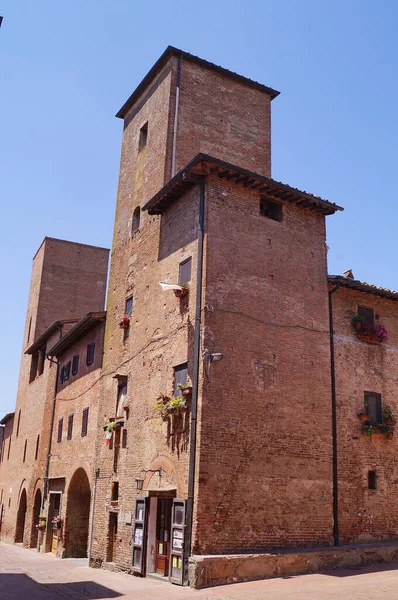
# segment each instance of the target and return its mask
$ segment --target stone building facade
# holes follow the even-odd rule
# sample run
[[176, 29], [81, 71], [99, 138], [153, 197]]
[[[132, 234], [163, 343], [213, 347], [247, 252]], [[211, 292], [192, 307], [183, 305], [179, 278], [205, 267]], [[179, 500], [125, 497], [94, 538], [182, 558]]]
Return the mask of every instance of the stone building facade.
[[[86, 265], [85, 273], [71, 276], [77, 287], [71, 292], [68, 273], [49, 266], [49, 276], [34, 263], [20, 384], [15, 412], [3, 418], [4, 431], [0, 467], [0, 503], [6, 508], [0, 536], [64, 556], [88, 556], [91, 564], [198, 586], [258, 577], [255, 557], [239, 570], [232, 555], [261, 554], [276, 549], [394, 540], [398, 515], [394, 501], [396, 481], [394, 415], [398, 407], [394, 392], [398, 293], [357, 282], [348, 271], [343, 278], [327, 276], [325, 217], [342, 209], [335, 204], [271, 179], [271, 102], [279, 92], [169, 46], [118, 113], [124, 125], [106, 316], [103, 310], [107, 251], [87, 246], [80, 258]], [[62, 264], [73, 244], [45, 241]], [[32, 527], [44, 508], [48, 523], [39, 536]], [[30, 430], [21, 428], [27, 407], [38, 418]], [[31, 449], [39, 431], [36, 458], [25, 459], [24, 440]], [[53, 303], [54, 277], [60, 292]], [[95, 360], [87, 359], [95, 342]]]

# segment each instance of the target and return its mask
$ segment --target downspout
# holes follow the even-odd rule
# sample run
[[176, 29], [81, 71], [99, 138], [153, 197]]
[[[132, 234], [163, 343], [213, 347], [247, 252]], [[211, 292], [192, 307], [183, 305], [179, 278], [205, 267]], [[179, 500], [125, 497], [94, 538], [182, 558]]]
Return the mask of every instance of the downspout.
[[183, 53], [182, 52], [178, 57], [176, 91], [176, 99], [174, 119], [173, 132], [172, 158], [171, 171], [171, 177], [175, 176], [176, 168], [176, 153], [177, 131], [178, 118], [179, 104], [180, 88], [181, 72], [181, 64]]
[[197, 418], [199, 379], [200, 354], [202, 299], [203, 259], [204, 224], [205, 206], [205, 197], [206, 185], [204, 181], [200, 183], [200, 191], [198, 225], [198, 252], [196, 294], [196, 304], [195, 321], [193, 367], [192, 380], [191, 421], [189, 461], [188, 484], [188, 494], [186, 516], [186, 525], [184, 555], [184, 585], [188, 584], [188, 561], [192, 551], [193, 508], [194, 498], [195, 474], [196, 452]]
[[333, 528], [334, 546], [340, 546], [339, 537], [338, 504], [338, 467], [337, 444], [337, 421], [336, 398], [335, 360], [334, 349], [334, 337], [333, 312], [332, 295], [340, 288], [340, 284], [337, 284], [334, 288], [329, 291], [329, 318], [330, 340], [331, 381], [332, 411], [332, 457], [333, 479]]
[[[42, 504], [41, 510], [44, 511], [45, 500], [47, 499], [48, 491], [48, 485], [50, 465], [52, 445], [52, 441], [54, 425], [55, 415], [55, 409], [58, 386], [59, 372], [59, 361], [51, 358], [47, 356], [47, 359], [57, 365], [56, 372], [56, 376], [54, 388], [54, 397], [52, 403], [52, 407], [50, 427], [50, 433], [46, 463], [43, 491]], [[59, 326], [57, 326], [59, 331], [59, 338], [62, 339], [62, 328]]]

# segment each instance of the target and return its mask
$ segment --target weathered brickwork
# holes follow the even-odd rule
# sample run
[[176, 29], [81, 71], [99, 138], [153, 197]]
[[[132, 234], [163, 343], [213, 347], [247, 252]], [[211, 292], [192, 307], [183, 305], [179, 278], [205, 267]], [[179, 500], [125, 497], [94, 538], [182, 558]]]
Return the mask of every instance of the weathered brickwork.
[[[397, 417], [398, 413], [397, 383], [398, 379], [398, 301], [341, 287], [333, 296], [333, 311], [335, 342], [338, 446], [339, 514], [340, 535], [343, 542], [397, 539], [398, 517], [396, 502], [398, 479], [398, 468], [396, 460], [397, 438], [387, 439], [385, 434], [367, 436], [362, 433], [357, 413], [364, 404], [364, 392], [381, 393], [382, 405], [390, 405]], [[370, 344], [359, 340], [352, 325], [352, 318], [357, 313], [358, 305], [373, 308], [376, 314], [380, 314], [380, 321], [388, 330], [388, 340], [380, 345]], [[376, 471], [376, 490], [368, 489], [368, 471]]]
[[[108, 250], [46, 237], [34, 258], [22, 353], [19, 383], [12, 432], [4, 449], [0, 466], [0, 495], [3, 489], [4, 520], [1, 532], [1, 540], [22, 542], [28, 546], [37, 546], [36, 525], [43, 497], [43, 484], [48, 451], [52, 406], [55, 391], [56, 365], [45, 358], [46, 351], [77, 322], [79, 318], [91, 309], [103, 309], [108, 259]], [[42, 351], [36, 367], [35, 358], [37, 352], [26, 354], [27, 350], [37, 341]], [[49, 328], [57, 320], [57, 326]]]

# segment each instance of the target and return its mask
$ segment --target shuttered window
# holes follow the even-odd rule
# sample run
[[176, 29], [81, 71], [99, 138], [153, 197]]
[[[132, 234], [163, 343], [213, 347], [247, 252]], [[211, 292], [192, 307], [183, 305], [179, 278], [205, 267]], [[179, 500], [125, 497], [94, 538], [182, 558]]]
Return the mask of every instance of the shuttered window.
[[76, 375], [78, 373], [79, 367], [79, 355], [74, 355], [72, 361], [72, 375]]
[[375, 322], [374, 309], [362, 306], [358, 306], [358, 315], [364, 318], [364, 323], [370, 326], [374, 326]]
[[181, 391], [178, 387], [179, 384], [184, 385], [187, 383], [188, 370], [187, 372], [188, 364], [184, 363], [174, 368], [174, 397], [183, 395]]
[[94, 361], [95, 349], [95, 343], [92, 343], [87, 345], [87, 351], [86, 362], [87, 366], [91, 365]]
[[62, 440], [63, 428], [63, 418], [60, 418], [58, 422], [58, 430], [57, 441], [59, 444]]
[[381, 394], [365, 392], [365, 405], [371, 418], [371, 422], [374, 424], [382, 424], [383, 420], [382, 415], [382, 407]]
[[67, 440], [71, 440], [72, 439], [73, 427], [73, 421], [74, 415], [73, 413], [68, 416], [68, 421], [67, 436]]
[[84, 437], [87, 435], [88, 425], [88, 419], [89, 411], [89, 407], [87, 407], [83, 409], [82, 414], [82, 421], [81, 436]]

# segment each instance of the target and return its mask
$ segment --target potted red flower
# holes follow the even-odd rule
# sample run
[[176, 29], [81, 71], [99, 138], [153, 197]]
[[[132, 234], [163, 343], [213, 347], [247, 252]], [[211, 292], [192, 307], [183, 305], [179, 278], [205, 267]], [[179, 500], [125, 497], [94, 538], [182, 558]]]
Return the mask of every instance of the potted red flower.
[[121, 321], [119, 323], [119, 327], [122, 329], [126, 329], [129, 327], [131, 318], [129, 315], [125, 314], [122, 317]]

